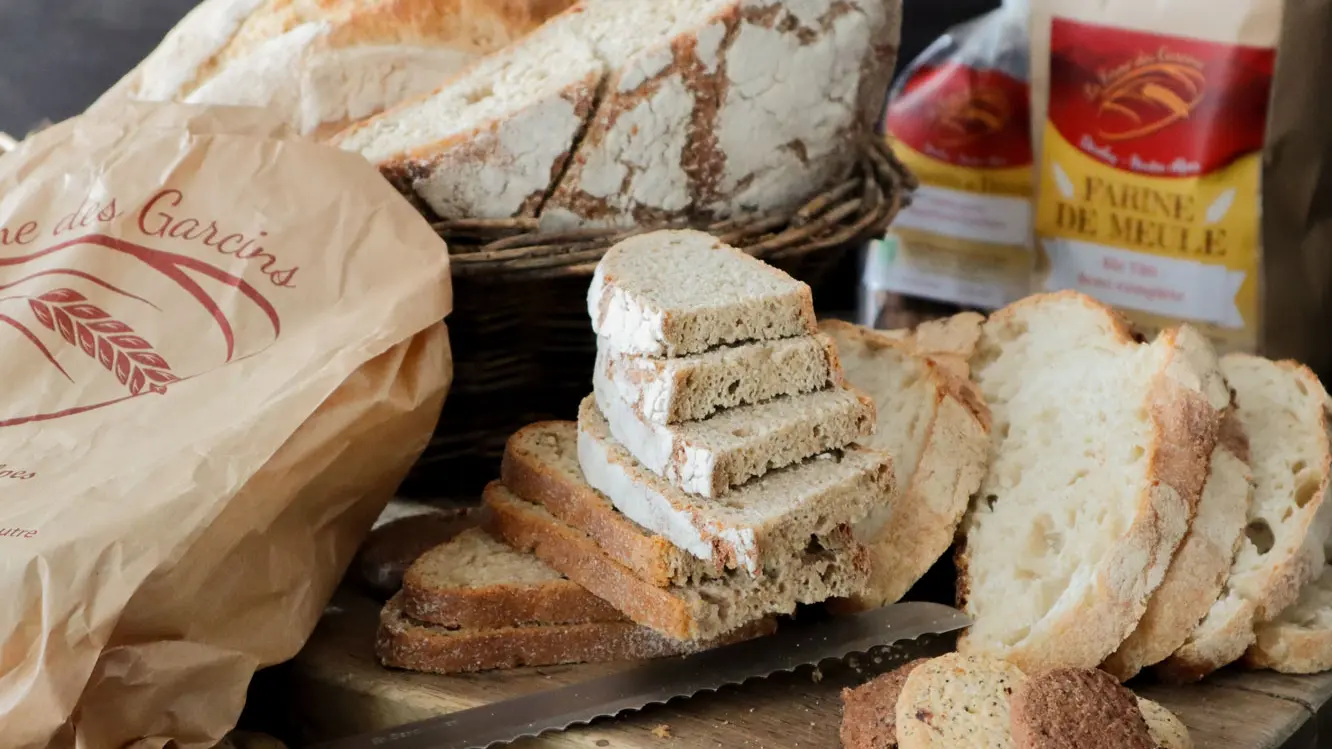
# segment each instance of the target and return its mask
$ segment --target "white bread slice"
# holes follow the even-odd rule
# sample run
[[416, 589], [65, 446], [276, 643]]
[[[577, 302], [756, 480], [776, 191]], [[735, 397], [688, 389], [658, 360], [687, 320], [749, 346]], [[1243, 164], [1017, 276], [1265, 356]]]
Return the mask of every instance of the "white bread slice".
[[1028, 672], [1060, 667], [1094, 668], [1113, 652], [1136, 626], [1194, 516], [1228, 394], [1210, 344], [1189, 326], [1167, 331], [1150, 344], [1137, 343], [1123, 317], [1081, 293], [1062, 292], [1033, 296], [997, 311], [988, 319], [971, 365], [973, 377], [992, 411], [991, 465], [964, 523], [966, 540], [958, 555], [959, 598], [976, 623], [959, 640], [960, 651], [1008, 658]]
[[989, 445], [989, 411], [972, 382], [913, 350], [913, 342], [840, 321], [824, 320], [819, 327], [835, 340], [848, 381], [874, 399], [878, 419], [874, 434], [862, 443], [893, 455], [899, 496], [881, 505], [855, 527], [857, 538], [869, 548], [873, 565], [869, 587], [854, 602], [861, 607], [874, 607], [897, 601], [952, 545], [956, 530], [971, 496], [985, 474]]
[[811, 538], [832, 535], [839, 527], [860, 521], [876, 505], [892, 495], [893, 486], [892, 458], [886, 453], [853, 446], [845, 450], [826, 453], [789, 467], [774, 470], [717, 500], [700, 499], [681, 490], [640, 465], [612, 436], [608, 425], [592, 399], [585, 400], [579, 412], [578, 458], [587, 483], [603, 494], [627, 517], [698, 557], [755, 574], [767, 569], [770, 557], [778, 560], [807, 545]]
[[1145, 667], [1163, 661], [1186, 642], [1216, 601], [1228, 577], [1242, 537], [1253, 492], [1253, 479], [1250, 469], [1248, 440], [1233, 406], [1223, 414], [1218, 440], [1211, 457], [1209, 471], [1192, 524], [1136, 629], [1102, 665], [1103, 669], [1125, 682]]
[[1187, 728], [1177, 716], [1160, 704], [1139, 696], [1137, 699], [1138, 707], [1146, 723], [1150, 736], [1160, 749], [1193, 749], [1194, 745]]
[[1274, 620], [1257, 626], [1254, 643], [1249, 647], [1244, 657], [1245, 664], [1253, 668], [1263, 668], [1291, 674], [1312, 674], [1332, 670], [1332, 565], [1325, 565], [1321, 575], [1303, 588], [1296, 603], [1284, 611]]
[[817, 332], [811, 289], [782, 271], [726, 245], [707, 233], [695, 231], [656, 231], [635, 236], [611, 247], [597, 266], [588, 293], [588, 308], [593, 330], [600, 337], [599, 346], [616, 355], [627, 354], [674, 357], [701, 353], [720, 345], [811, 335]]
[[1324, 560], [1323, 544], [1332, 528], [1332, 501], [1327, 501], [1329, 468], [1332, 458], [1328, 434], [1330, 402], [1316, 375], [1294, 362], [1276, 362], [1246, 354], [1229, 354], [1221, 359], [1222, 370], [1236, 394], [1237, 415], [1249, 439], [1251, 464], [1255, 485], [1248, 511], [1246, 528], [1222, 593], [1184, 645], [1160, 666], [1161, 675], [1172, 682], [1194, 681], [1242, 656], [1254, 641], [1256, 624], [1272, 619], [1298, 599], [1300, 589], [1320, 571]]
[[999, 659], [950, 653], [920, 664], [908, 676], [896, 705], [896, 723], [899, 749], [1014, 749], [1011, 733], [1009, 702], [1011, 696], [1027, 679], [1017, 666]]
[[639, 418], [648, 423], [663, 425], [703, 419], [725, 409], [758, 403], [777, 397], [806, 393], [842, 385], [842, 371], [833, 342], [827, 336], [802, 336], [794, 338], [721, 347], [701, 354], [666, 359], [634, 355], [613, 356], [604, 348], [599, 350], [594, 371], [594, 387], [617, 392]]
[[644, 422], [613, 390], [600, 383], [592, 397], [609, 424], [612, 436], [642, 465], [684, 491], [713, 499], [774, 469], [797, 463], [829, 450], [842, 448], [873, 433], [875, 408], [869, 398], [850, 388], [837, 388], [797, 395], [780, 397], [764, 403], [728, 409], [706, 420], [670, 425], [657, 425]]

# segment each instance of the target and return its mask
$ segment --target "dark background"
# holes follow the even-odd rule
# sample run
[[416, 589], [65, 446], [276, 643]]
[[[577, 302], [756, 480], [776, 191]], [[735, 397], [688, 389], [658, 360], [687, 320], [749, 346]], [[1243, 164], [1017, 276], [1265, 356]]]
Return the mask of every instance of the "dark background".
[[[195, 4], [194, 0], [0, 0], [0, 130], [19, 137], [45, 118], [57, 122], [80, 112], [155, 46], [165, 32]], [[905, 0], [904, 39], [901, 62], [909, 60], [949, 25], [998, 5], [997, 0]]]

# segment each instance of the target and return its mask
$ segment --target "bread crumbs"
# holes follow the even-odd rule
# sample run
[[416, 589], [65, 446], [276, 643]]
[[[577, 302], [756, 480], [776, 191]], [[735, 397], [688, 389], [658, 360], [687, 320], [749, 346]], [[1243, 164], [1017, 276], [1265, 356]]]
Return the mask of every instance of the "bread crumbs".
[[659, 724], [652, 729], [651, 733], [658, 738], [663, 739], [668, 739], [672, 737], [672, 734], [669, 725], [663, 724]]

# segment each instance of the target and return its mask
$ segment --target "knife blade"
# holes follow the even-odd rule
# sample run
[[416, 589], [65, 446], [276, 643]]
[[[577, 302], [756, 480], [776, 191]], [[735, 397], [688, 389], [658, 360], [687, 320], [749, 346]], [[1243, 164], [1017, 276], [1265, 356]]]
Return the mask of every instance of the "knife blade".
[[935, 603], [909, 602], [820, 621], [798, 623], [781, 627], [775, 634], [680, 657], [653, 660], [608, 676], [461, 711], [389, 729], [324, 743], [315, 749], [365, 749], [383, 747], [394, 749], [480, 749], [613, 716], [731, 685], [862, 654], [932, 634], [945, 634], [967, 627], [971, 621], [958, 610]]

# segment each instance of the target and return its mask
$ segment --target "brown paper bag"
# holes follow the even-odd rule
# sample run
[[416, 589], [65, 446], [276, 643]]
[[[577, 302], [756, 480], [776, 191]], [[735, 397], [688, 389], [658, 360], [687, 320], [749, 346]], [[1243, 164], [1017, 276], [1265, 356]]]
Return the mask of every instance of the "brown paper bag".
[[1206, 331], [1223, 350], [1259, 350], [1270, 356], [1299, 358], [1326, 376], [1332, 375], [1332, 343], [1325, 331], [1332, 312], [1332, 211], [1327, 188], [1332, 150], [1332, 96], [1324, 74], [1332, 62], [1332, 0], [1214, 0], [1205, 4], [1146, 0], [1031, 0], [1032, 123], [1039, 148], [1035, 229], [1045, 264], [1041, 279], [1046, 289], [1076, 288], [1120, 307], [1146, 331], [1188, 320]]
[[0, 632], [0, 747], [211, 747], [236, 721], [254, 670], [292, 657], [306, 638], [362, 538], [430, 436], [452, 373], [444, 319], [452, 304], [446, 247], [401, 197], [360, 157], [291, 138], [261, 110], [141, 104], [67, 121], [37, 135], [0, 160]]

